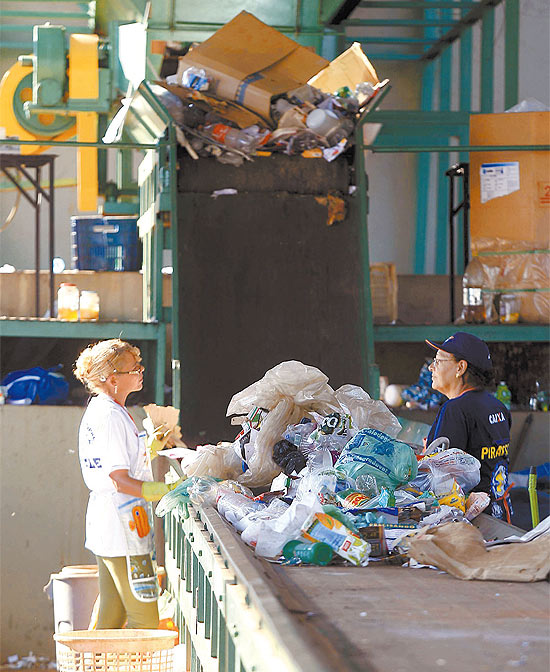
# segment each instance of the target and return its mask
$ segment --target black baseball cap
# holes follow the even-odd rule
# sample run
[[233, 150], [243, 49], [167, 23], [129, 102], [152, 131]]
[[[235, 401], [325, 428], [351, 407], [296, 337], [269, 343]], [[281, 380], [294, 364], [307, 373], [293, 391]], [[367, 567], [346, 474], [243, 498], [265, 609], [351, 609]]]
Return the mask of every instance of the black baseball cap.
[[488, 372], [492, 370], [492, 362], [489, 350], [487, 345], [483, 340], [472, 334], [464, 332], [457, 332], [448, 338], [441, 344], [434, 343], [426, 339], [426, 343], [431, 347], [438, 350], [442, 350], [453, 355], [460, 360], [465, 360], [473, 366], [483, 371]]

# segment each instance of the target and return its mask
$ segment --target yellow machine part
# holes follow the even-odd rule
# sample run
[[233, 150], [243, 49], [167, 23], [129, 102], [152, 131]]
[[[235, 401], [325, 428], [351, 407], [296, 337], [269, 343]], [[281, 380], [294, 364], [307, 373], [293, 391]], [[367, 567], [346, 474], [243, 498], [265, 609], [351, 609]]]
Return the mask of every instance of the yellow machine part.
[[[69, 51], [69, 66], [68, 70], [69, 96], [70, 101], [96, 100], [99, 95], [99, 78], [98, 47], [99, 37], [95, 35], [75, 34], [70, 36]], [[97, 148], [78, 148], [77, 153], [77, 200], [79, 211], [97, 211], [98, 187], [98, 153]], [[98, 142], [98, 114], [93, 112], [76, 112], [77, 130], [77, 141], [82, 142]]]
[[17, 93], [19, 85], [23, 79], [32, 73], [32, 66], [26, 66], [17, 61], [4, 75], [0, 83], [0, 127], [4, 128], [7, 137], [14, 137], [27, 141], [37, 140], [41, 141], [41, 145], [21, 145], [21, 154], [39, 154], [48, 148], [47, 142], [67, 140], [74, 136], [76, 128], [72, 127], [53, 137], [31, 133], [20, 124], [14, 110], [14, 101], [17, 94], [20, 98], [20, 104], [32, 99], [32, 90], [24, 88]]
[[[77, 148], [77, 201], [78, 209], [82, 211], [97, 211], [98, 187], [98, 152], [97, 148]], [[97, 113], [89, 112], [79, 112], [76, 114], [77, 126], [77, 138], [79, 142], [97, 142], [98, 130], [98, 117]]]

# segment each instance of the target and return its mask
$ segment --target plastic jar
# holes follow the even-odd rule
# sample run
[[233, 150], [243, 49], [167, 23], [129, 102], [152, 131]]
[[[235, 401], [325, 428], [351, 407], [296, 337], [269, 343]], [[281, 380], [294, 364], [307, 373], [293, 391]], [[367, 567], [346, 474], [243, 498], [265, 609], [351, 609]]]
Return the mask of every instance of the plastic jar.
[[499, 320], [501, 324], [515, 324], [519, 321], [520, 303], [520, 297], [514, 294], [501, 294], [499, 305]]
[[57, 315], [59, 320], [70, 321], [78, 321], [79, 299], [79, 291], [76, 285], [72, 283], [61, 283], [57, 295], [58, 306]]
[[99, 318], [99, 297], [96, 291], [83, 290], [80, 295], [80, 321], [97, 321]]

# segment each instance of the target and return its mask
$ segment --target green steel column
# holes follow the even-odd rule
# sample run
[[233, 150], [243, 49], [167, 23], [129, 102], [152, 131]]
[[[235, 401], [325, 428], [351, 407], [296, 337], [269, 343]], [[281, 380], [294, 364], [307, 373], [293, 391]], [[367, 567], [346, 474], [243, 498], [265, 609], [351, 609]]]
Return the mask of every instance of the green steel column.
[[520, 22], [519, 5], [519, 0], [506, 0], [505, 5], [505, 79], [504, 108], [507, 109], [519, 102], [519, 26]]
[[481, 40], [481, 59], [480, 90], [481, 112], [489, 113], [493, 111], [493, 98], [494, 60], [493, 56], [494, 48], [494, 10], [489, 10], [484, 15], [482, 19]]
[[[459, 52], [460, 62], [460, 76], [459, 107], [460, 111], [467, 112], [471, 111], [472, 77], [472, 48], [473, 44], [472, 29], [470, 28], [462, 33], [460, 40]], [[457, 274], [462, 274], [464, 270], [464, 251], [463, 228], [462, 215], [456, 221], [456, 270]], [[469, 155], [465, 152], [459, 152], [459, 162], [469, 162]], [[465, 138], [463, 132], [460, 137], [460, 144], [469, 144], [469, 128]], [[459, 200], [463, 200], [463, 184], [461, 180], [458, 196]], [[468, 10], [463, 8], [462, 15], [467, 14]]]
[[[430, 188], [430, 172], [431, 158], [429, 154], [420, 152], [417, 157], [417, 194], [414, 262], [413, 269], [415, 274], [424, 274], [426, 269], [427, 228], [428, 224], [428, 204]], [[433, 100], [435, 73], [435, 60], [430, 60], [423, 66], [421, 85], [421, 111], [433, 111]], [[436, 39], [439, 35], [437, 29], [432, 27], [425, 27], [423, 37], [427, 40]], [[425, 9], [423, 18], [434, 21], [438, 16], [437, 9]]]
[[358, 201], [357, 223], [359, 231], [361, 273], [360, 294], [360, 330], [361, 350], [362, 382], [363, 386], [373, 399], [379, 399], [379, 368], [375, 362], [373, 317], [370, 281], [370, 271], [368, 229], [368, 180], [365, 170], [363, 131], [363, 117], [358, 124], [355, 133], [355, 167]]
[[[449, 167], [450, 155], [442, 152], [437, 158], [437, 196], [435, 274], [443, 274], [447, 273], [448, 247], [448, 195], [447, 180], [445, 173]], [[439, 60], [439, 111], [450, 111], [451, 105], [452, 61], [453, 48], [449, 45], [441, 54]], [[452, 10], [441, 10], [442, 18], [452, 18]]]
[[[426, 258], [428, 207], [430, 176], [430, 168], [431, 158], [429, 153], [419, 152], [417, 158], [417, 191], [415, 243], [414, 274], [421, 274], [425, 273]], [[435, 61], [429, 61], [423, 68], [421, 84], [421, 111], [431, 111], [432, 106], [435, 71]]]
[[178, 186], [177, 163], [177, 147], [174, 128], [170, 124], [169, 131], [169, 161], [168, 165], [170, 186], [170, 244], [172, 252], [172, 274], [171, 278], [172, 286], [172, 351], [171, 355], [172, 367], [172, 404], [179, 409], [181, 401], [181, 366], [182, 356], [184, 352], [181, 340], [184, 336], [180, 332], [179, 313], [182, 308], [180, 304], [180, 290], [178, 228], [179, 224], [178, 215]]

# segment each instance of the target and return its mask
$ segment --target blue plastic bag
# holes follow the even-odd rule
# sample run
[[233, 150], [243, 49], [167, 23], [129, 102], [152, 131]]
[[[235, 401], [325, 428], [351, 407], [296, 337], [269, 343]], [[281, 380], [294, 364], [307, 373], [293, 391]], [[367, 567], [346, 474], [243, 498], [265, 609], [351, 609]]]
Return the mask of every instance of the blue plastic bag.
[[372, 429], [362, 429], [356, 435], [345, 447], [335, 465], [335, 469], [343, 471], [352, 479], [356, 479], [360, 476], [369, 474], [374, 477], [379, 488], [383, 486], [392, 490], [407, 483], [417, 476], [417, 461], [412, 448], [405, 443], [393, 438], [378, 430]]
[[7, 398], [7, 403], [25, 405], [31, 404], [48, 405], [62, 404], [68, 397], [69, 385], [62, 374], [56, 372], [62, 367], [58, 365], [47, 370], [40, 367], [35, 367], [25, 370], [15, 371], [9, 374], [1, 381], [0, 385], [6, 388]]

